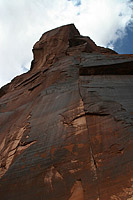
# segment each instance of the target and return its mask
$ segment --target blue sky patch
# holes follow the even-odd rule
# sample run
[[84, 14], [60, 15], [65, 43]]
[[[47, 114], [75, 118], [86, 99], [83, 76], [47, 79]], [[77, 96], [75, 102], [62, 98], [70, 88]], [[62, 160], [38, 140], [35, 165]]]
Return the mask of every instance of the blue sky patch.
[[114, 44], [114, 50], [120, 54], [133, 54], [133, 30], [131, 28], [127, 28], [127, 33], [124, 38], [120, 39], [117, 40]]
[[81, 0], [69, 0], [67, 1], [72, 1], [75, 7], [76, 6], [80, 6], [81, 4]]

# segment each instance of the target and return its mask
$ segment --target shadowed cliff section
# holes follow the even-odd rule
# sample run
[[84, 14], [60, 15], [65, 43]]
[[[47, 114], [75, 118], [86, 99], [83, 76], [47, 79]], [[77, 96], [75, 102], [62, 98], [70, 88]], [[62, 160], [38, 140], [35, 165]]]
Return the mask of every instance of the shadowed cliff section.
[[33, 50], [34, 58], [32, 62], [30, 71], [15, 78], [8, 84], [0, 89], [0, 192], [1, 200], [46, 200], [102, 200], [113, 199], [130, 200], [132, 197], [132, 151], [133, 115], [133, 55], [119, 55], [112, 50], [97, 46], [89, 37], [81, 36], [79, 32], [73, 24], [69, 24], [44, 33], [38, 42], [34, 45]]

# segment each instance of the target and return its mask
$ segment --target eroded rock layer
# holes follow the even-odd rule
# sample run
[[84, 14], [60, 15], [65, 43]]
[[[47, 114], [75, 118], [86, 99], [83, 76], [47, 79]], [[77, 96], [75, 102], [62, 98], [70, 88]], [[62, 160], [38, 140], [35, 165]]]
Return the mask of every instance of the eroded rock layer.
[[0, 199], [5, 200], [93, 200], [132, 200], [132, 150], [133, 116], [133, 55], [119, 55], [112, 50], [99, 47], [88, 37], [81, 36], [79, 32], [72, 23], [45, 33], [41, 38], [34, 46], [33, 50], [34, 58], [32, 62], [30, 71], [22, 75], [17, 77], [9, 84], [1, 88], [0, 93], [0, 178]]

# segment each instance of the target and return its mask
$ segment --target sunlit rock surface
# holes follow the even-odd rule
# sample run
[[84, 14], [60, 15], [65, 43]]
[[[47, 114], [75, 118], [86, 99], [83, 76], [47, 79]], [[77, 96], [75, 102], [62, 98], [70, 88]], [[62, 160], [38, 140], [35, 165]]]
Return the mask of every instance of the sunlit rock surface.
[[33, 50], [34, 58], [32, 62], [30, 71], [13, 79], [12, 82], [0, 89], [0, 178], [0, 199], [3, 200], [132, 200], [132, 172], [133, 144], [131, 139], [133, 131], [133, 55], [119, 55], [115, 52], [109, 49], [99, 47], [88, 37], [81, 36], [79, 32], [72, 23], [50, 31], [42, 35], [41, 39], [34, 45]]

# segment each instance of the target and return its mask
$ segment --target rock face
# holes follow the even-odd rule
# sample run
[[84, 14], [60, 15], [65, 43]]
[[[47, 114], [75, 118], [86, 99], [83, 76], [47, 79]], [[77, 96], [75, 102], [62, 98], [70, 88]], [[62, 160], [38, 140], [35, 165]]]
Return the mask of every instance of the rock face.
[[88, 37], [82, 37], [73, 24], [57, 28], [42, 35], [41, 39], [35, 44], [33, 50], [34, 58], [32, 62], [30, 71], [13, 79], [11, 83], [1, 88], [0, 93], [0, 178], [0, 199], [5, 200], [110, 200], [132, 200], [132, 157], [132, 148], [131, 135], [133, 132], [133, 55], [119, 55], [112, 50], [99, 47]]

